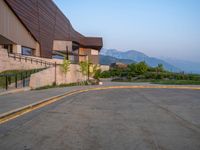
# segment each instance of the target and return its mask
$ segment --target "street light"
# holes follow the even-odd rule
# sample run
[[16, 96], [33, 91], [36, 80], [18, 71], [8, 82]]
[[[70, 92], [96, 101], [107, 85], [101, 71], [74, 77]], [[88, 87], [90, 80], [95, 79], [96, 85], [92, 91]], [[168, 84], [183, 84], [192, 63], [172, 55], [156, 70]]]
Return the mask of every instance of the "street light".
[[89, 82], [90, 74], [90, 65], [92, 65], [92, 63], [88, 62], [88, 80]]

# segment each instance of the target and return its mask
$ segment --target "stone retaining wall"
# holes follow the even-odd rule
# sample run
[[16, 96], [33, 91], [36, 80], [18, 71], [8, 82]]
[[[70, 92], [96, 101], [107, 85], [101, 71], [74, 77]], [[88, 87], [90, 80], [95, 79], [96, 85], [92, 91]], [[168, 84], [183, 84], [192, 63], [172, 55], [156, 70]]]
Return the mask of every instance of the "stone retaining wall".
[[2, 72], [8, 70], [26, 70], [35, 69], [44, 68], [45, 66], [40, 64], [40, 63], [37, 64], [36, 62], [32, 62], [32, 64], [30, 61], [24, 62], [26, 61], [22, 59], [21, 61], [18, 59], [15, 60], [14, 58], [10, 57], [8, 57], [8, 54], [6, 49], [0, 49], [0, 72]]
[[70, 71], [65, 75], [61, 70], [59, 66], [56, 67], [56, 78], [55, 75], [55, 67], [50, 68], [42, 71], [35, 74], [31, 75], [30, 84], [31, 85], [29, 85], [31, 89], [35, 89], [40, 87], [49, 86], [47, 85], [52, 85], [55, 81], [56, 80], [57, 85], [64, 84], [73, 83], [77, 82], [86, 81], [87, 77], [82, 75], [82, 73], [80, 71], [80, 66], [75, 64], [71, 64], [70, 67]]

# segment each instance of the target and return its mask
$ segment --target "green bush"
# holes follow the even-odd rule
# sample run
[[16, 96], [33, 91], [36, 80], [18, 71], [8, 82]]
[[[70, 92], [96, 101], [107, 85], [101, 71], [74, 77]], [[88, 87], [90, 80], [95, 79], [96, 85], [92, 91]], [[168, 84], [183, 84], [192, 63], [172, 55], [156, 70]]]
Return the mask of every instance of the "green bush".
[[109, 71], [102, 72], [100, 75], [101, 78], [111, 78], [109, 77], [121, 78], [129, 80], [129, 81], [134, 79], [135, 80], [139, 79], [150, 80], [185, 80], [200, 81], [200, 75], [190, 74], [179, 73], [175, 73], [164, 70], [163, 65], [161, 65], [161, 64], [156, 67], [149, 67], [145, 62], [141, 62], [137, 64], [131, 64], [126, 68], [114, 68]]
[[135, 72], [139, 74], [143, 74], [147, 72], [148, 68], [148, 66], [145, 62], [141, 62], [137, 64], [136, 65]]
[[164, 75], [160, 73], [156, 75], [156, 79], [161, 80], [159, 79], [164, 79]]
[[109, 71], [104, 71], [100, 74], [100, 78], [110, 78], [111, 76], [111, 72]]
[[95, 72], [94, 76], [95, 77], [93, 78], [98, 80], [101, 76], [101, 69], [99, 69]]

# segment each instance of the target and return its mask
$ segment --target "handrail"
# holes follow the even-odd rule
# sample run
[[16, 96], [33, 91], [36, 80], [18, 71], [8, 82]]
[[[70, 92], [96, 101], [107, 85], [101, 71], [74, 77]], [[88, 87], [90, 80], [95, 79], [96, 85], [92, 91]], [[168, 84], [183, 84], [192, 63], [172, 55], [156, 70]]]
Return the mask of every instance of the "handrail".
[[11, 57], [15, 59], [19, 59], [21, 62], [22, 59], [26, 61], [24, 62], [30, 61], [31, 63], [34, 62], [38, 64], [39, 62], [41, 65], [45, 65], [47, 68], [47, 66], [50, 67], [52, 66], [53, 68], [56, 64], [57, 63], [53, 63], [39, 59], [35, 58], [31, 58], [35, 56], [30, 56], [30, 57], [22, 55], [18, 53], [8, 53], [8, 57]]
[[[55, 63], [57, 62], [54, 63], [43, 60], [42, 61], [42, 57], [34, 56], [23, 55], [19, 53], [9, 53], [8, 51], [8, 57], [11, 57], [15, 59], [19, 59], [21, 62], [21, 60], [25, 60], [25, 62], [30, 61], [31, 63], [34, 62], [38, 64], [40, 63], [41, 65], [45, 65], [47, 68], [47, 66], [50, 67], [54, 67], [59, 64]], [[72, 60], [71, 64], [78, 64], [77, 62], [73, 62]], [[78, 56], [85, 57], [86, 57], [86, 55], [80, 55]]]
[[0, 74], [0, 80], [1, 78], [0, 83], [1, 83], [0, 85], [1, 87], [6, 89], [7, 91], [9, 86], [9, 85], [13, 83], [14, 85], [15, 83], [15, 88], [18, 88], [18, 82], [21, 81], [23, 87], [27, 86], [26, 85], [26, 80], [29, 80], [32, 74], [39, 72], [45, 69], [46, 68], [44, 68], [40, 69], [27, 70], [11, 73], [6, 73]]

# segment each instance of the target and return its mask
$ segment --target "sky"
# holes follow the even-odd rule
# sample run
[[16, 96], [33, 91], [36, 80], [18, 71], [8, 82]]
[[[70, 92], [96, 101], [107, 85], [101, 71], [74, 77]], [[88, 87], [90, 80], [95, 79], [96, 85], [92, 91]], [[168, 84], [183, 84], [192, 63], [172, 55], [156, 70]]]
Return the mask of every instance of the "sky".
[[103, 37], [104, 48], [117, 49], [122, 51], [131, 50], [137, 50], [150, 56], [159, 57], [173, 58], [186, 60], [200, 62], [200, 0], [54, 0], [54, 1], [70, 21], [73, 26], [77, 31], [86, 36], [98, 36]]

